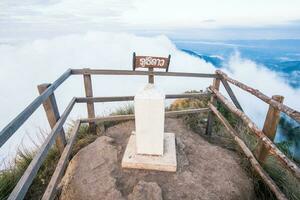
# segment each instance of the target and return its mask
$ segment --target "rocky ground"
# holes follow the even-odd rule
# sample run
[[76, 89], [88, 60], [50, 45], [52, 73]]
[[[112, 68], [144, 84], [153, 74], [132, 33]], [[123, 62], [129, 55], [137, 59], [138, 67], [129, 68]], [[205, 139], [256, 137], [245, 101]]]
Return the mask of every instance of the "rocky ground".
[[204, 139], [195, 133], [187, 129], [181, 119], [166, 119], [165, 132], [172, 132], [176, 134], [177, 161], [177, 173], [127, 169], [121, 169], [121, 162], [129, 136], [134, 129], [134, 121], [125, 122], [110, 128], [106, 131], [105, 135], [100, 137], [94, 142], [79, 151], [71, 160], [65, 175], [61, 184], [62, 191], [59, 199], [83, 199], [118, 199], [140, 200], [151, 199], [155, 200], [162, 199], [212, 199], [216, 200], [221, 199], [255, 199], [252, 181], [240, 165], [240, 158], [234, 152], [209, 143]]

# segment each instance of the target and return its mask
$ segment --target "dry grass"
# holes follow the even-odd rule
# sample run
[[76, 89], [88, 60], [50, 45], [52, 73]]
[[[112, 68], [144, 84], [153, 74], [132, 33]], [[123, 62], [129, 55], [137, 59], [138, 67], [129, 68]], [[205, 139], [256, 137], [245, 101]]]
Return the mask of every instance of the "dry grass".
[[[14, 163], [6, 169], [0, 172], [0, 199], [7, 199], [9, 195], [27, 168], [34, 156], [35, 152], [24, 149], [23, 150], [19, 150]], [[38, 172], [35, 178], [26, 195], [25, 199], [40, 199], [44, 191], [47, 186], [47, 184], [50, 180], [51, 176], [54, 171], [59, 158], [58, 150], [54, 146], [49, 152], [46, 158]]]
[[[245, 157], [232, 138], [226, 131], [222, 124], [216, 120], [214, 122], [213, 131], [213, 135], [209, 137], [203, 134], [206, 126], [206, 120], [207, 116], [203, 115], [194, 115], [187, 115], [183, 117], [187, 126], [195, 132], [206, 138], [208, 141], [234, 151], [241, 155], [241, 165], [246, 170], [253, 181], [255, 192], [256, 190], [257, 199], [267, 200], [272, 199], [276, 199], [272, 193], [257, 174], [252, 170], [249, 161]], [[285, 194], [287, 198], [293, 200], [300, 199], [300, 183], [287, 169], [282, 166], [280, 162], [270, 156], [269, 156], [267, 162], [263, 166], [263, 167]], [[259, 139], [243, 124], [241, 120], [231, 113], [221, 103], [217, 103], [217, 108], [228, 121], [235, 129], [238, 133], [240, 138], [244, 141], [250, 150], [255, 154]], [[174, 105], [172, 104], [169, 108], [176, 110], [192, 108], [201, 108], [206, 106], [207, 102], [205, 101], [201, 103], [201, 100], [193, 99], [174, 100]], [[279, 150], [280, 149], [289, 156], [286, 145], [282, 144], [278, 145]]]
[[[241, 155], [241, 164], [252, 179], [258, 199], [274, 199], [273, 195], [258, 176], [252, 171], [248, 161], [237, 147], [230, 136], [219, 122], [215, 120], [213, 135], [210, 137], [203, 135], [207, 121], [207, 114], [191, 114], [189, 115], [183, 116], [184, 121], [188, 128], [200, 134], [211, 142], [213, 142], [224, 147], [235, 151]], [[27, 150], [23, 150], [19, 152], [13, 164], [5, 170], [0, 172], [0, 199], [6, 199], [26, 169], [36, 152]], [[300, 199], [300, 182], [288, 172], [276, 159], [269, 157], [267, 162], [263, 167], [283, 191], [289, 199]], [[54, 147], [49, 152], [47, 157], [32, 184], [27, 194], [25, 199], [40, 199], [56, 166], [59, 156], [57, 149]], [[75, 155], [80, 149], [95, 141], [96, 138], [103, 134], [106, 129], [121, 122], [102, 122], [97, 124], [97, 133], [91, 133], [87, 124], [82, 124], [79, 130], [78, 136], [74, 145], [71, 156]], [[236, 130], [252, 152], [254, 152], [257, 145], [258, 140], [245, 126], [245, 125], [226, 109], [222, 104], [217, 104], [218, 109]], [[193, 108], [200, 108], [207, 107], [208, 99], [201, 100], [196, 98], [189, 99], [185, 99], [175, 100], [166, 110], [179, 110]], [[133, 104], [129, 104], [126, 106], [118, 109], [110, 115], [119, 115], [134, 114]], [[282, 145], [277, 146], [285, 152], [286, 146]]]

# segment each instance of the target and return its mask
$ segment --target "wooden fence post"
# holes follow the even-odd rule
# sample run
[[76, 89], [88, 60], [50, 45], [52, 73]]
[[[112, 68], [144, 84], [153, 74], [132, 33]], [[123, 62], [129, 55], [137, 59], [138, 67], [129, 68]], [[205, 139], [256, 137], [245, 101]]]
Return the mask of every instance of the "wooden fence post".
[[[212, 130], [214, 117], [212, 112], [209, 112], [208, 117], [206, 131], [206, 135], [210, 135], [212, 134]], [[214, 78], [212, 87], [216, 89], [217, 90], [219, 90], [220, 84], [220, 78]], [[210, 103], [213, 105], [217, 104], [216, 103], [216, 99], [213, 93], [210, 100]]]
[[[278, 123], [280, 118], [280, 111], [277, 109], [270, 105], [267, 113], [262, 132], [272, 141], [274, 140], [276, 134], [277, 126]], [[266, 148], [263, 144], [259, 143], [258, 150], [258, 160], [262, 163], [264, 162], [268, 154], [269, 149]], [[280, 103], [282, 103], [284, 99], [284, 97], [279, 95], [276, 95], [272, 96], [272, 99]]]
[[[49, 97], [48, 99], [43, 102], [43, 106], [46, 113], [47, 118], [51, 128], [53, 128], [58, 120], [60, 119], [60, 116], [56, 101], [54, 94], [53, 92]], [[56, 145], [60, 153], [62, 153], [66, 144], [65, 133], [63, 129], [64, 128], [62, 128], [56, 139]], [[41, 94], [52, 84], [46, 83], [45, 84], [41, 84], [37, 86], [38, 88], [39, 94]]]
[[[85, 88], [86, 97], [93, 97], [93, 91], [92, 86], [91, 75], [86, 73], [83, 76], [84, 80], [84, 84]], [[94, 102], [87, 102], [87, 106], [88, 118], [95, 118]], [[89, 124], [90, 132], [96, 134], [96, 126], [94, 122], [90, 122]], [[87, 69], [89, 68], [84, 68]]]

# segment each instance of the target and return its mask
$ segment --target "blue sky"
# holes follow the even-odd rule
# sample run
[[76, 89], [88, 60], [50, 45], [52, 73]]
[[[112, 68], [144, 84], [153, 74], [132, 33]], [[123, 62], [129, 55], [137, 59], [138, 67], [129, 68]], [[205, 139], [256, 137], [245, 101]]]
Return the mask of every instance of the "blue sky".
[[166, 34], [172, 38], [185, 39], [183, 38], [220, 40], [225, 39], [267, 39], [300, 38], [300, 0], [228, 0], [224, 1], [214, 0], [187, 0], [185, 1], [175, 0], [93, 0], [88, 1], [78, 0], [0, 0], [0, 37], [2, 41], [9, 40], [20, 40], [29, 38], [50, 37], [58, 35], [73, 33], [83, 33], [89, 31], [118, 31], [135, 33], [143, 35]]

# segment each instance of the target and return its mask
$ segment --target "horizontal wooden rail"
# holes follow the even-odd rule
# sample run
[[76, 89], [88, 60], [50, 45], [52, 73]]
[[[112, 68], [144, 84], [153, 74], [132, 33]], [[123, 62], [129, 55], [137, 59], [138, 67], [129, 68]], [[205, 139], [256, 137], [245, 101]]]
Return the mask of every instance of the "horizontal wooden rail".
[[63, 74], [49, 87], [39, 96], [30, 104], [18, 115], [5, 127], [1, 130], [0, 135], [0, 147], [16, 132], [19, 128], [32, 114], [52, 93], [68, 78], [71, 74], [71, 69], [69, 69]]
[[273, 192], [277, 199], [282, 200], [286, 200], [287, 198], [286, 197], [281, 191], [272, 179], [265, 171], [261, 166], [251, 151], [243, 141], [238, 136], [238, 135], [234, 129], [230, 124], [217, 109], [216, 107], [209, 103], [209, 107], [225, 127], [230, 134], [246, 156], [250, 162], [253, 168], [258, 174], [270, 189]]
[[230, 111], [241, 119], [247, 126], [251, 131], [255, 133], [255, 134], [263, 143], [270, 152], [271, 153], [277, 157], [283, 164], [289, 168], [291, 172], [295, 175], [296, 178], [300, 179], [300, 171], [299, 167], [280, 151], [272, 141], [258, 128], [256, 124], [251, 121], [251, 120], [245, 113], [238, 109], [229, 101], [218, 91], [211, 87], [208, 88], [216, 95], [216, 96], [220, 102], [224, 104]]
[[0, 148], [4, 144], [33, 113], [55, 90], [58, 87], [71, 75], [85, 74], [104, 75], [146, 75], [169, 76], [190, 77], [209, 78], [213, 78], [217, 76], [216, 74], [193, 73], [175, 72], [156, 72], [140, 71], [122, 70], [88, 69], [68, 69], [65, 73], [60, 76], [52, 85], [39, 96], [29, 105], [16, 117], [5, 127], [1, 130], [0, 135]]
[[[250, 93], [279, 110], [285, 113], [300, 123], [300, 113], [285, 105], [277, 102], [268, 97], [262, 93], [242, 83], [230, 78], [224, 73], [218, 70], [216, 74], [195, 73], [175, 72], [131, 71], [132, 70], [116, 70], [94, 69], [69, 69], [63, 74], [49, 87], [29, 105], [6, 126], [0, 131], [0, 147], [16, 132], [41, 104], [47, 100], [62, 83], [72, 75], [109, 75], [158, 76], [186, 77], [205, 78], [214, 78], [223, 82], [225, 88], [229, 94], [236, 106], [230, 102], [219, 92], [213, 88], [210, 88], [214, 95], [232, 112], [241, 118], [247, 125], [261, 140], [269, 152], [273, 154], [291, 170], [295, 177], [299, 179], [300, 175], [299, 167], [284, 155], [260, 129], [241, 111], [241, 107], [227, 82], [231, 83]], [[73, 98], [59, 120], [57, 122], [41, 147], [27, 168], [25, 172], [10, 195], [8, 199], [23, 199], [26, 193], [48, 153], [48, 152], [62, 128], [75, 103], [113, 102], [114, 101], [130, 101], [134, 100], [134, 96], [120, 96], [118, 97], [81, 97]], [[53, 199], [57, 185], [63, 174], [66, 167], [71, 150], [75, 140], [80, 123], [107, 121], [121, 121], [134, 119], [134, 115], [117, 115], [112, 116], [82, 119], [78, 120], [75, 125], [72, 138], [65, 148], [56, 169], [44, 194], [43, 199]], [[206, 98], [211, 96], [210, 92], [203, 93], [167, 94], [166, 99], [187, 98]], [[166, 112], [166, 117], [171, 117], [196, 113], [209, 112], [209, 108], [203, 108], [199, 109], [192, 109]], [[247, 150], [245, 153], [250, 160], [251, 164], [256, 166], [257, 162]], [[227, 128], [233, 135], [235, 132], [227, 124]], [[239, 140], [236, 139], [240, 146], [246, 145]], [[266, 178], [268, 176], [258, 171], [261, 176]], [[272, 182], [268, 182], [267, 185], [272, 186]], [[283, 197], [278, 192], [278, 197]], [[211, 107], [213, 110], [215, 107]]]
[[264, 94], [258, 90], [248, 86], [236, 80], [229, 77], [223, 72], [219, 70], [218, 69], [216, 73], [218, 74], [227, 81], [244, 90], [255, 96], [265, 102], [271, 105], [275, 108], [285, 113], [289, 116], [295, 120], [300, 123], [300, 112], [297, 111], [283, 104], [278, 102]]
[[185, 98], [208, 98], [212, 95], [211, 94], [210, 92], [204, 92], [200, 93], [191, 93], [175, 94], [168, 94], [166, 95], [166, 99], [170, 99]]
[[89, 74], [94, 75], [145, 75], [168, 76], [187, 77], [209, 78], [214, 78], [218, 76], [215, 74], [196, 73], [176, 72], [159, 72], [155, 71], [151, 72], [147, 71], [142, 71], [122, 70], [117, 70], [99, 69], [72, 69], [72, 74], [77, 75]]
[[[80, 103], [93, 102], [105, 102], [124, 101], [130, 101], [134, 100], [134, 96], [115, 96], [113, 97], [78, 97], [76, 98], [76, 102]], [[166, 95], [166, 99], [170, 99], [185, 98], [206, 98], [210, 97], [210, 93], [185, 93], [183, 94], [168, 94]]]
[[47, 155], [48, 152], [54, 142], [56, 137], [62, 128], [64, 123], [65, 122], [75, 103], [75, 98], [73, 98], [69, 104], [59, 120], [57, 122], [41, 147], [30, 163], [23, 175], [8, 198], [10, 200], [23, 199], [25, 196], [28, 189], [36, 175], [39, 169]]
[[[118, 121], [133, 120], [134, 118], [134, 114], [130, 114], [128, 115], [117, 115], [102, 117], [90, 118], [84, 119], [80, 119], [81, 123], [97, 122], [110, 121]], [[175, 111], [169, 111], [165, 112], [165, 117], [172, 117], [189, 114], [194, 114], [198, 113], [209, 112], [209, 108], [202, 108], [198, 109], [191, 109]]]
[[77, 137], [78, 132], [81, 122], [80, 124], [80, 120], [78, 120], [76, 121], [71, 133], [71, 138], [70, 140], [64, 149], [64, 150], [59, 160], [55, 170], [47, 187], [43, 195], [42, 200], [50, 200], [54, 199], [57, 192], [57, 186], [59, 183], [64, 174], [65, 170], [67, 167], [69, 159], [69, 157], [71, 153], [73, 145], [74, 144]]

